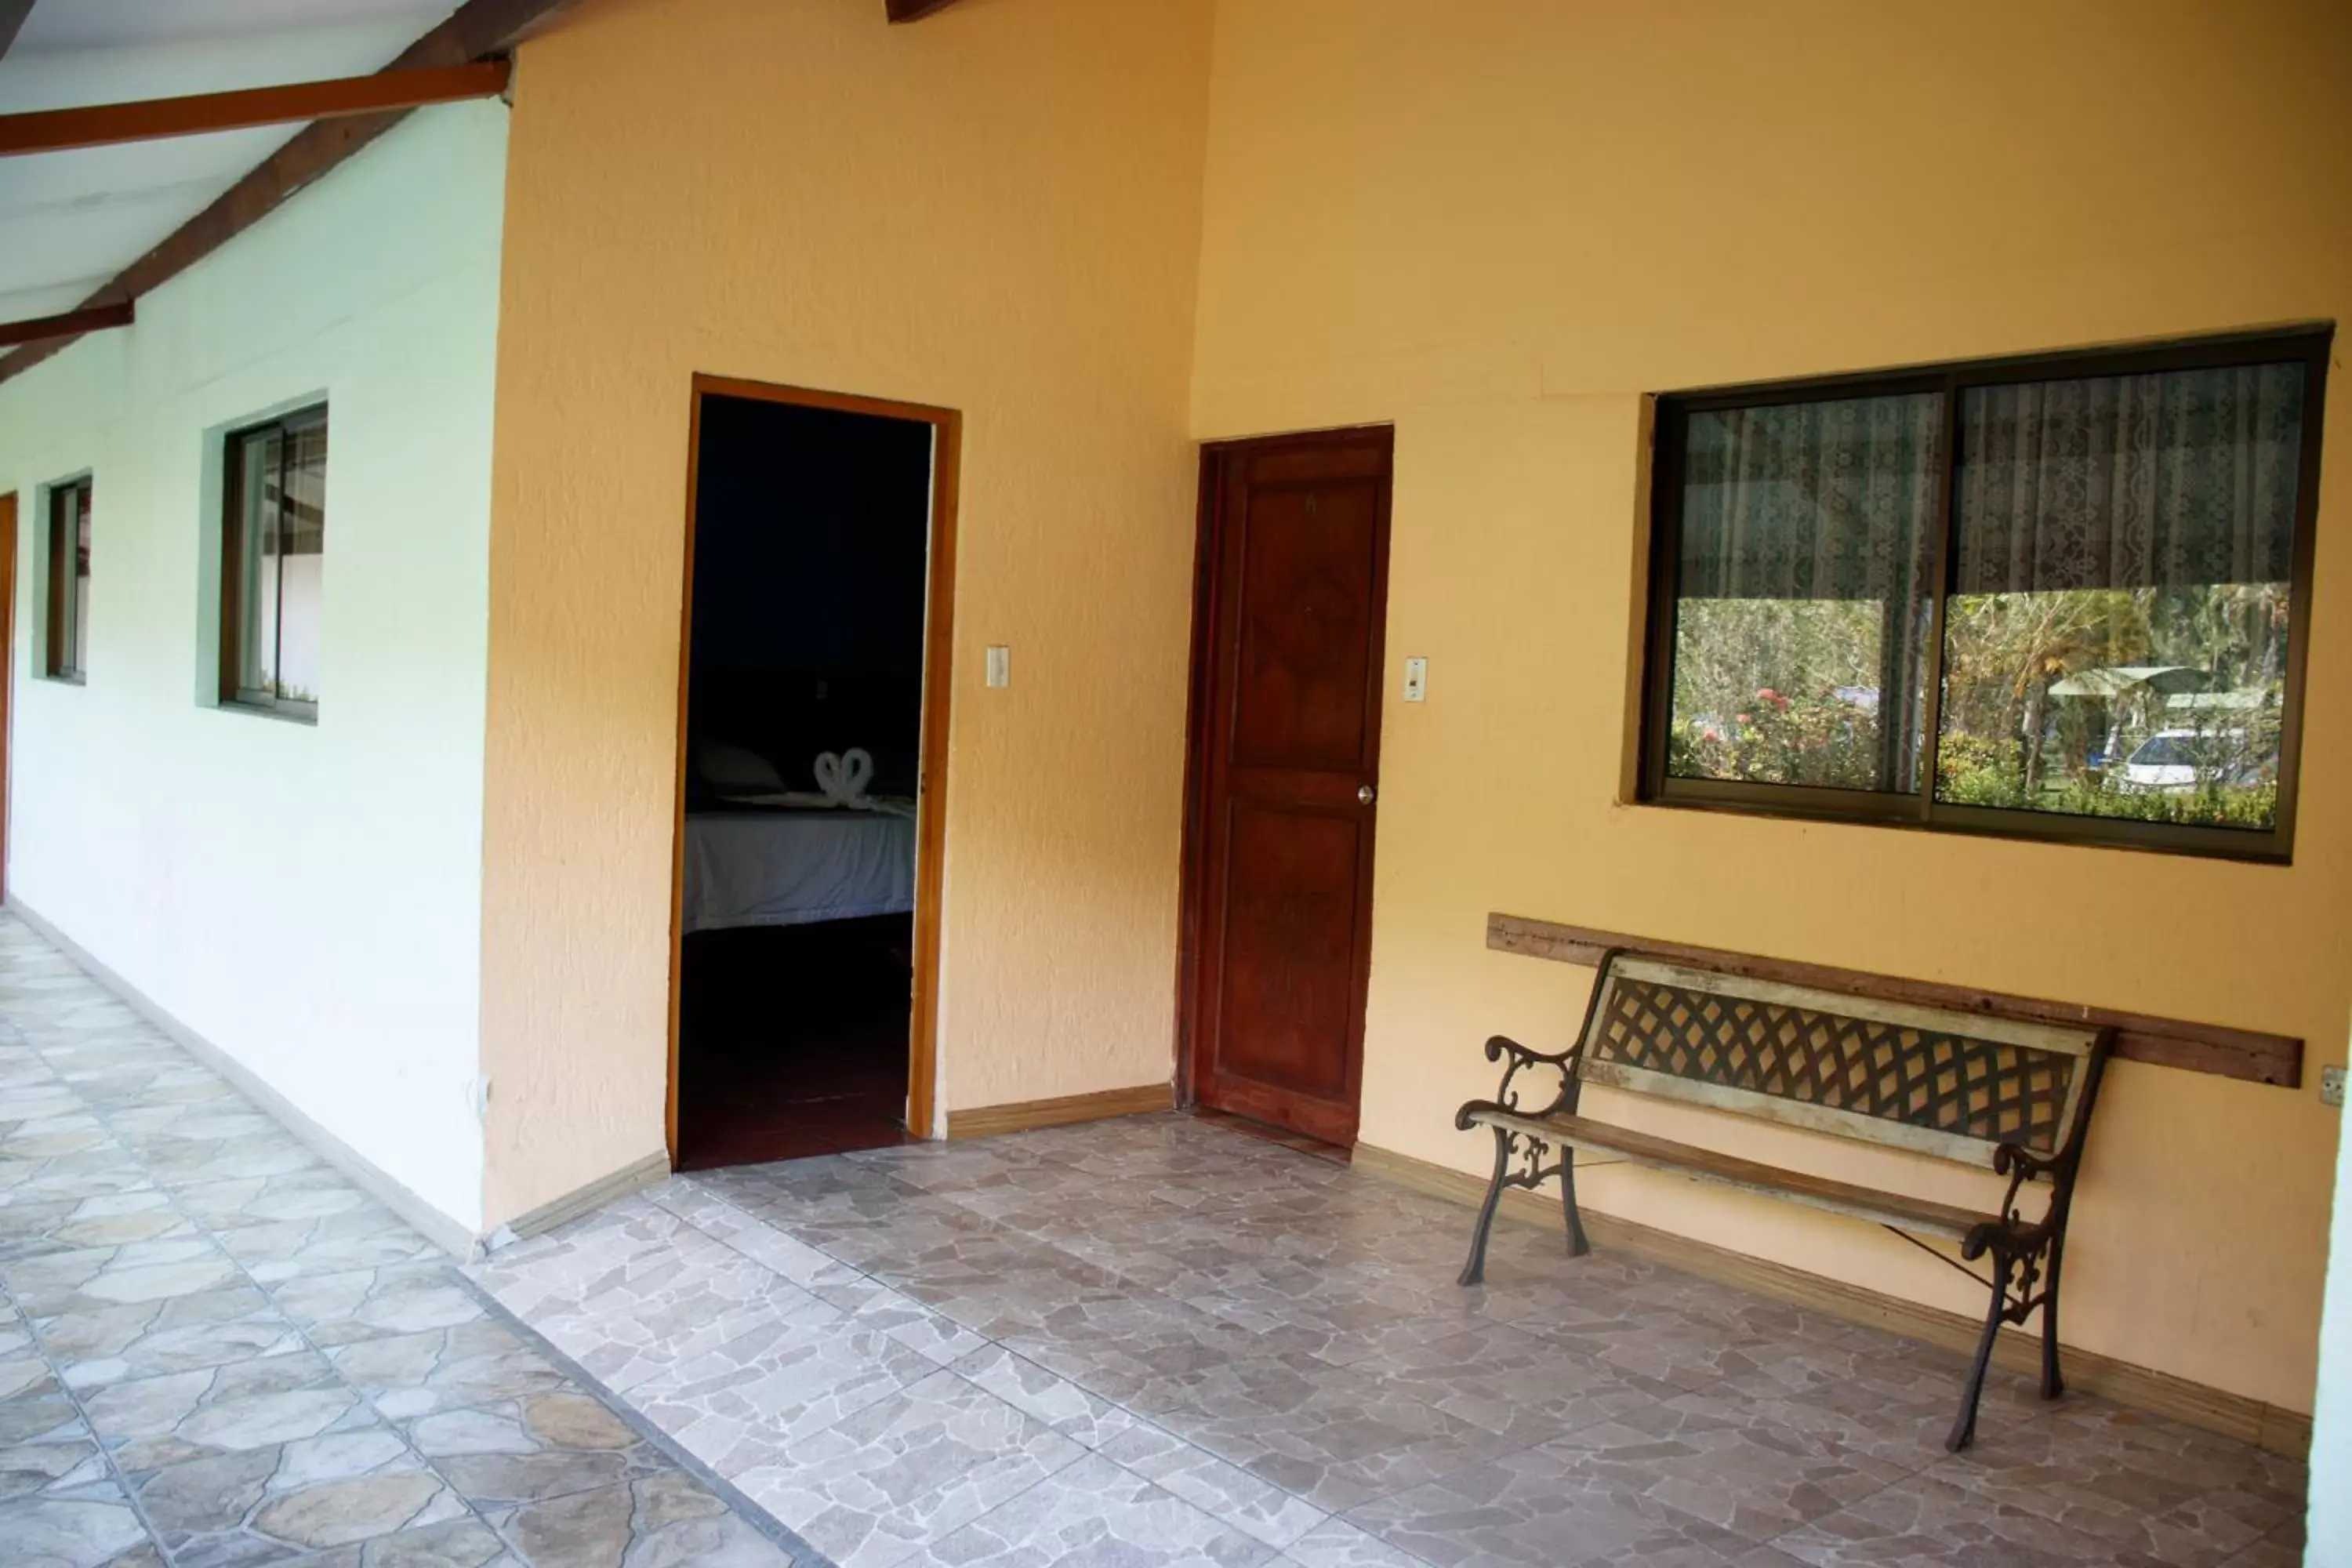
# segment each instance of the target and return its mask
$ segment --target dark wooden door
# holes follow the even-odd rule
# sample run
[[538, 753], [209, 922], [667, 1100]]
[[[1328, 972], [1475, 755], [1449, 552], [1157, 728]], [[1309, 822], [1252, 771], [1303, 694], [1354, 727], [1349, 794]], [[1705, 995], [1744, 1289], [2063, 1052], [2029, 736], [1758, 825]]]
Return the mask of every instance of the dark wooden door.
[[1280, 1125], [1335, 1143], [1352, 1144], [1357, 1131], [1370, 929], [1392, 437], [1382, 427], [1222, 444], [1204, 453], [1202, 584], [1196, 629], [1187, 907], [1187, 1018], [1192, 1091], [1202, 1104]]

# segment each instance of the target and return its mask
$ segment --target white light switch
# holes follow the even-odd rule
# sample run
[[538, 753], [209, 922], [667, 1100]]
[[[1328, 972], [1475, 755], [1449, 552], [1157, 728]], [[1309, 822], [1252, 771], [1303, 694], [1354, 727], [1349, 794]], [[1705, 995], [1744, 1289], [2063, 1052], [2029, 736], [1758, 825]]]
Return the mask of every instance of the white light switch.
[[996, 689], [1008, 688], [1010, 683], [1010, 646], [992, 645], [985, 649], [985, 683], [988, 688]]
[[1422, 702], [1425, 698], [1428, 659], [1423, 657], [1410, 657], [1404, 660], [1404, 673], [1403, 700], [1410, 702]]

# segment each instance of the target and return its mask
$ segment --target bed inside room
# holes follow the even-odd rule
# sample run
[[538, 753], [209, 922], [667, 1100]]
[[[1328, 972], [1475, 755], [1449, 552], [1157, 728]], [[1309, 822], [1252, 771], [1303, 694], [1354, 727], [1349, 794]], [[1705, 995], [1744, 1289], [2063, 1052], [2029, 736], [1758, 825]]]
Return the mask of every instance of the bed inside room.
[[688, 673], [680, 915], [677, 1159], [682, 1169], [699, 1169], [887, 1145], [906, 1137], [930, 468], [931, 429], [921, 423], [759, 399], [705, 395], [699, 421]]

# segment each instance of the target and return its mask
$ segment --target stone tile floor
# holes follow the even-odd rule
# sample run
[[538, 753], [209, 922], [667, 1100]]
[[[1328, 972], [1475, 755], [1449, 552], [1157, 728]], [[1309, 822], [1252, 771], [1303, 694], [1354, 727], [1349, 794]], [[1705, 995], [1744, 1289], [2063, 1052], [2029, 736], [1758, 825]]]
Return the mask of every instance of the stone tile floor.
[[750, 1568], [821, 1561], [500, 1312], [436, 1248], [337, 1174], [213, 1073], [105, 994], [16, 921], [0, 916], [0, 1563], [44, 1568], [614, 1568], [689, 1563]]
[[931, 1144], [680, 1178], [459, 1272], [12, 921], [0, 927], [0, 1563], [583, 1566], [780, 1563], [813, 1548], [848, 1568], [1396, 1568], [1609, 1563], [2291, 1568], [2300, 1558], [2301, 1465], [2081, 1395], [2047, 1408], [2018, 1380], [1997, 1378], [1971, 1452], [1942, 1452], [1960, 1372], [1958, 1358], [1612, 1254], [1570, 1261], [1545, 1232], [1498, 1229], [1483, 1289], [1454, 1288], [1466, 1214], [1228, 1128], [1170, 1116], [951, 1145]]
[[1971, 1452], [1943, 1451], [1962, 1373], [1960, 1358], [1614, 1254], [1570, 1261], [1555, 1235], [1514, 1226], [1497, 1233], [1484, 1289], [1455, 1287], [1468, 1214], [1228, 1128], [1169, 1115], [951, 1145], [927, 1144], [681, 1178], [492, 1258], [478, 1276], [505, 1304], [762, 1507], [848, 1568], [1094, 1563], [1346, 1568], [1527, 1564], [2115, 1566], [2290, 1568], [2300, 1557], [2304, 1468], [2252, 1448], [2084, 1396], [2045, 1406], [2022, 1380], [1997, 1376]]

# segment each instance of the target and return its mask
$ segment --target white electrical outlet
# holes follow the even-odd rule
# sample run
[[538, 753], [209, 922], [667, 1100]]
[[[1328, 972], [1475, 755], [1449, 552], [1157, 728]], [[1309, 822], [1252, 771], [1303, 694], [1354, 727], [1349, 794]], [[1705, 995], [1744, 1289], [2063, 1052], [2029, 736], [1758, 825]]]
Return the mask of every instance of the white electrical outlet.
[[985, 648], [985, 686], [992, 689], [1001, 689], [1010, 687], [1010, 647], [1003, 645], [992, 645]]
[[2325, 1106], [2341, 1108], [2346, 1104], [2347, 1068], [2339, 1066], [2322, 1068], [2320, 1077], [2320, 1101]]

